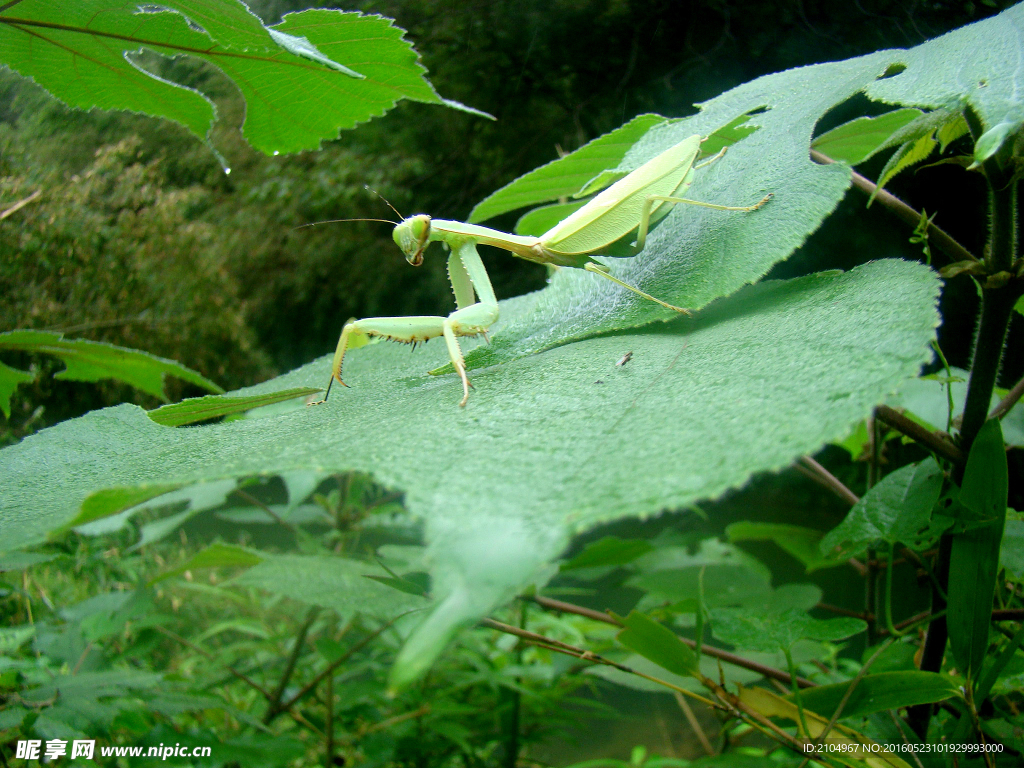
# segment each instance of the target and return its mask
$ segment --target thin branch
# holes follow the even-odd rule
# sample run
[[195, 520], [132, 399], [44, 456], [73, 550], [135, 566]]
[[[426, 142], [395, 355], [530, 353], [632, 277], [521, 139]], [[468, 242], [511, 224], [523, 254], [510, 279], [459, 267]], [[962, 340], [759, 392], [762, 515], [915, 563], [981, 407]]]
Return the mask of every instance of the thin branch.
[[[731, 664], [757, 672], [771, 679], [775, 679], [788, 685], [792, 685], [792, 678], [787, 672], [754, 662], [737, 655], [706, 644], [702, 643], [700, 652]], [[547, 609], [584, 616], [589, 618], [616, 626], [624, 626], [610, 616], [596, 611], [572, 604], [539, 596], [533, 596], [525, 599], [531, 599]], [[797, 681], [800, 687], [807, 688], [814, 687], [815, 683], [798, 676]], [[677, 636], [680, 641], [692, 648], [696, 648], [696, 642], [688, 638]], [[556, 642], [548, 640], [544, 642]]]
[[488, 618], [483, 618], [480, 624], [504, 633], [516, 636], [535, 645], [585, 661], [609, 666], [624, 672], [644, 678], [702, 702], [710, 707], [722, 709], [722, 705], [693, 692], [675, 685], [669, 682], [635, 670], [627, 666], [581, 648], [552, 639], [545, 636]]
[[876, 407], [875, 413], [877, 418], [892, 428], [911, 438], [926, 448], [959, 466], [963, 466], [966, 462], [966, 457], [962, 450], [947, 439], [936, 433], [930, 431], [889, 406], [881, 405]]
[[425, 716], [431, 713], [431, 707], [429, 703], [421, 706], [420, 708], [397, 715], [375, 723], [364, 728], [359, 731], [359, 737], [372, 733], [383, 730], [407, 720]]
[[1017, 621], [1024, 620], [1024, 609], [994, 609], [992, 612], [992, 621]]
[[266, 504], [250, 494], [239, 488], [234, 488], [233, 493], [241, 498], [245, 501], [261, 509], [273, 519], [277, 523], [288, 528], [298, 534], [298, 528], [292, 523], [283, 519]]
[[41, 194], [41, 190], [36, 190], [36, 191], [1, 212], [0, 213], [0, 220], [5, 219], [25, 206], [38, 198]]
[[[169, 630], [158, 625], [154, 625], [153, 628], [171, 639], [182, 644], [211, 661], [215, 660], [215, 656], [211, 653], [197, 645]], [[228, 672], [260, 693], [263, 697], [269, 701], [270, 697], [270, 693], [260, 685], [244, 674], [234, 669], [230, 666], [225, 666]]]
[[325, 742], [325, 767], [330, 768], [334, 763], [334, 754], [335, 750], [334, 733], [334, 711], [335, 697], [333, 684], [334, 680], [333, 676], [328, 676], [326, 683], [326, 712], [324, 728], [326, 737]]
[[[922, 214], [884, 189], [879, 190], [875, 183], [851, 169], [853, 186], [870, 196], [874, 194], [877, 202], [889, 210], [910, 227], [916, 228], [922, 220]], [[979, 259], [938, 226], [933, 223], [928, 225], [927, 233], [931, 241], [948, 255], [953, 262], [968, 261], [979, 262]], [[833, 159], [812, 148], [809, 153], [815, 162], [825, 165], [835, 163]]]
[[[807, 470], [806, 474], [824, 487], [832, 491], [851, 506], [858, 503], [859, 497], [814, 459], [808, 456], [802, 456], [799, 460], [800, 464]], [[798, 465], [798, 469], [802, 468]]]
[[676, 701], [691, 728], [707, 754], [713, 757], [716, 753], [712, 745], [708, 739], [688, 702], [682, 695], [677, 692], [673, 692]]
[[308, 610], [306, 619], [298, 631], [293, 648], [277, 686], [268, 702], [269, 705], [263, 719], [264, 724], [269, 724], [282, 709], [281, 701], [295, 668], [307, 635], [312, 624], [321, 610], [319, 606], [313, 606]]
[[79, 658], [75, 666], [71, 672], [71, 676], [76, 676], [87, 656], [94, 646], [94, 641], [90, 641], [86, 646]]
[[333, 673], [335, 669], [344, 663], [374, 640], [381, 634], [389, 628], [401, 617], [407, 615], [408, 611], [393, 618], [371, 633], [350, 648], [341, 656], [330, 664], [311, 681], [304, 686], [301, 690], [281, 705], [280, 711], [288, 710], [308, 695], [329, 675]]
[[622, 625], [606, 613], [570, 603], [550, 598], [538, 596], [524, 597], [521, 599], [529, 599], [550, 610], [578, 615], [597, 621], [617, 626]]
[[1022, 378], [1006, 395], [989, 414], [989, 419], [1002, 419], [1024, 395], [1024, 378]]

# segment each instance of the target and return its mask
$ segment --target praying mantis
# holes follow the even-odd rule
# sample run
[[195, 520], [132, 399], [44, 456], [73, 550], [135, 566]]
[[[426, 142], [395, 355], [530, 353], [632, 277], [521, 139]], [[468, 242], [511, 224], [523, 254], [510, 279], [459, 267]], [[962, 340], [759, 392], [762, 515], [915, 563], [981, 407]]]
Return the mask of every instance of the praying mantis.
[[396, 224], [392, 237], [411, 265], [421, 266], [427, 245], [438, 240], [449, 248], [448, 271], [456, 302], [456, 310], [447, 316], [379, 317], [348, 321], [343, 327], [333, 359], [331, 376], [324, 398], [311, 406], [325, 402], [334, 381], [347, 387], [341, 377], [343, 358], [356, 335], [383, 337], [388, 340], [415, 344], [443, 335], [452, 364], [463, 384], [462, 408], [467, 404], [470, 386], [458, 337], [484, 336], [499, 317], [499, 306], [490, 281], [476, 248], [479, 243], [498, 247], [528, 261], [585, 270], [614, 282], [644, 298], [680, 313], [690, 314], [688, 310], [664, 302], [610, 275], [608, 267], [592, 258], [635, 230], [638, 234], [630, 249], [630, 256], [643, 250], [650, 225], [666, 213], [669, 204], [684, 203], [718, 210], [751, 212], [760, 208], [772, 197], [771, 193], [752, 206], [724, 206], [677, 197], [691, 186], [695, 171], [724, 156], [725, 148], [699, 165], [695, 165], [703, 138], [695, 133], [615, 182], [540, 237], [513, 235], [473, 224], [432, 218], [419, 213]]

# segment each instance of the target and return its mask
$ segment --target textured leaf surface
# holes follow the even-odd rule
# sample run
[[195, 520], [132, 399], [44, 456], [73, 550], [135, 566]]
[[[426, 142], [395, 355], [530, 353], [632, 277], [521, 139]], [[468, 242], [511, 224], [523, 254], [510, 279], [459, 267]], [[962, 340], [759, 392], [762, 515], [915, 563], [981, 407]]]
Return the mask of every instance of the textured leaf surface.
[[1024, 77], [1024, 59], [1021, 42], [1024, 37], [1024, 5], [1019, 4], [996, 16], [956, 30], [898, 55], [898, 60], [907, 68], [898, 74], [871, 84], [867, 91], [868, 97], [889, 103], [937, 109], [942, 108], [959, 111], [966, 102], [975, 111], [987, 131], [995, 131], [986, 146], [993, 152], [1006, 136], [1024, 123], [1024, 102], [1020, 94], [1020, 84]]
[[[845, 274], [831, 273], [749, 287], [695, 317], [589, 340], [477, 373], [468, 406], [459, 409], [460, 388], [455, 377], [429, 377], [424, 371], [447, 357], [443, 344], [428, 345], [412, 356], [403, 345], [375, 344], [354, 351], [345, 366], [350, 386], [317, 408], [300, 408], [272, 417], [181, 429], [158, 426], [141, 409], [125, 404], [49, 428], [0, 453], [0, 542], [12, 549], [71, 519], [88, 495], [109, 487], [225, 481], [245, 475], [358, 470], [403, 493], [410, 514], [425, 520], [434, 597], [441, 604], [410, 642], [404, 670], [424, 667], [459, 625], [473, 621], [531, 581], [545, 578], [572, 534], [614, 518], [649, 515], [715, 496], [746, 481], [752, 472], [777, 469], [841, 436], [928, 359], [936, 325], [937, 277], [917, 263], [881, 260]], [[327, 376], [330, 360], [325, 358], [239, 395], [321, 383]], [[508, 316], [528, 309], [533, 296], [503, 304]], [[634, 352], [629, 366], [616, 365], [626, 351]]]
[[167, 0], [156, 11], [125, 0], [87, 0], [61, 5], [43, 0], [24, 0], [5, 6], [0, 15], [0, 59], [21, 74], [32, 77], [54, 95], [74, 107], [130, 110], [178, 121], [202, 138], [207, 134], [216, 113], [205, 96], [151, 74], [126, 55], [144, 49], [168, 56], [189, 55], [215, 65], [233, 81], [246, 100], [245, 136], [254, 147], [268, 154], [318, 148], [322, 140], [336, 138], [339, 131], [383, 114], [402, 98], [438, 104], [445, 103], [424, 78], [425, 71], [402, 31], [383, 17], [314, 9], [286, 15], [281, 24], [268, 28], [239, 1]]
[[[1017, 6], [993, 18], [961, 29], [907, 51], [885, 51], [847, 61], [815, 65], [766, 76], [736, 88], [704, 104], [697, 116], [653, 128], [628, 154], [618, 170], [631, 170], [695, 132], [705, 135], [748, 114], [750, 118], [742, 127], [758, 129], [732, 146], [724, 159], [698, 172], [688, 198], [728, 205], [751, 205], [771, 191], [776, 198], [754, 214], [730, 213], [677, 205], [652, 234], [643, 252], [633, 258], [612, 260], [612, 274], [675, 306], [697, 309], [763, 276], [773, 265], [789, 256], [835, 207], [849, 185], [849, 169], [839, 164], [820, 166], [811, 162], [807, 151], [815, 125], [823, 113], [867, 87], [869, 96], [897, 104], [958, 110], [964, 99], [978, 108], [990, 125], [1024, 119], [1024, 101], [1015, 94], [1024, 55], [1020, 31], [1024, 8]], [[584, 271], [563, 268], [536, 303], [533, 313], [505, 326], [488, 347], [475, 349], [467, 358], [469, 368], [494, 364], [572, 340], [670, 317], [670, 311]], [[907, 69], [894, 77], [883, 77], [889, 66], [904, 63]]]
[[88, 340], [64, 340], [63, 334], [49, 331], [17, 330], [0, 334], [0, 349], [17, 350], [54, 355], [60, 358], [67, 367], [54, 378], [90, 382], [112, 379], [123, 381], [163, 400], [167, 399], [162, 387], [164, 375], [171, 375], [213, 392], [224, 392], [217, 384], [175, 361], [162, 358], [141, 351]]
[[758, 612], [740, 608], [719, 608], [712, 611], [712, 627], [714, 636], [741, 648], [764, 652], [789, 648], [800, 639], [827, 641], [840, 640], [862, 632], [867, 626], [863, 620], [852, 618], [815, 619], [801, 609], [789, 609], [778, 612]]

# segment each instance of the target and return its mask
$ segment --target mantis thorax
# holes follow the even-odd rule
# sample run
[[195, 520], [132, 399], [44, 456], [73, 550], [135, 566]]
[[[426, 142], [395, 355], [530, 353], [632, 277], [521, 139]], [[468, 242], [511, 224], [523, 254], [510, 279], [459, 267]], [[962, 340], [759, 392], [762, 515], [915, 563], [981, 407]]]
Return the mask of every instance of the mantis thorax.
[[393, 239], [405, 255], [408, 262], [415, 267], [423, 263], [423, 252], [429, 241], [431, 229], [431, 218], [425, 214], [418, 214], [405, 219], [394, 228]]

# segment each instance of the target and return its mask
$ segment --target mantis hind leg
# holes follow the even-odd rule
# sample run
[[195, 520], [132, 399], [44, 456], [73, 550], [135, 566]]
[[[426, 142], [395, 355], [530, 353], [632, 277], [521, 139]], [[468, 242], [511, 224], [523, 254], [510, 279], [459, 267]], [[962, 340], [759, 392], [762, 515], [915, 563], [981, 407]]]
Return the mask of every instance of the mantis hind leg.
[[642, 297], [674, 311], [684, 314], [691, 315], [690, 310], [673, 305], [656, 298], [629, 284], [611, 275], [606, 266], [593, 262], [589, 262], [583, 267], [587, 271], [602, 276]]
[[[774, 196], [770, 193], [752, 206], [727, 206], [692, 200], [687, 198], [653, 195], [646, 197], [642, 211], [641, 218], [637, 231], [637, 239], [632, 248], [634, 255], [643, 249], [650, 224], [652, 205], [657, 202], [666, 203], [684, 203], [716, 210], [750, 212], [759, 209]], [[606, 266], [593, 262], [588, 262], [583, 269], [602, 276], [639, 295], [660, 305], [680, 313], [691, 314], [689, 310], [675, 306], [654, 297], [627, 283], [611, 275]], [[721, 151], [695, 168], [706, 166], [723, 156], [726, 148]]]
[[[744, 212], [751, 212], [759, 209], [772, 199], [773, 194], [769, 193], [754, 205], [748, 206], [728, 206], [703, 202], [686, 198], [654, 195], [647, 197], [644, 204], [638, 229], [637, 239], [633, 247], [634, 253], [638, 253], [643, 249], [648, 232], [653, 203], [682, 203], [716, 210]], [[716, 159], [721, 153], [712, 159]]]

